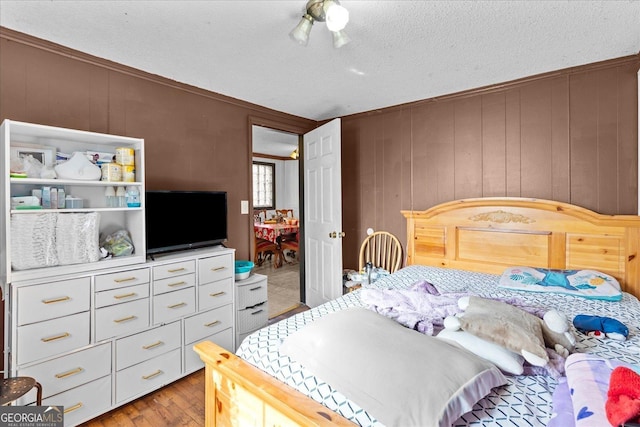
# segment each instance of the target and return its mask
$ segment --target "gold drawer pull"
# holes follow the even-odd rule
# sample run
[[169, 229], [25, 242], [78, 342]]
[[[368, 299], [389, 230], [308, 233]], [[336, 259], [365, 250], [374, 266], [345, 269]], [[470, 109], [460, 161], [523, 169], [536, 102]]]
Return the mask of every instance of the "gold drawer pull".
[[216, 271], [221, 271], [226, 269], [226, 267], [222, 266], [220, 267], [212, 268], [211, 271], [218, 272]]
[[170, 269], [167, 271], [170, 273], [174, 273], [186, 270], [184, 267], [180, 267], [182, 268]]
[[219, 292], [210, 294], [210, 296], [215, 297], [221, 296], [227, 293], [223, 291], [221, 291]]
[[67, 301], [71, 299], [71, 297], [67, 296], [63, 297], [61, 297], [53, 299], [47, 300], [46, 300], [41, 301], [45, 304], [49, 304]]
[[187, 283], [184, 281], [179, 281], [181, 282], [172, 283], [167, 285], [167, 286], [172, 287], [184, 285]]
[[64, 409], [64, 414], [70, 413], [83, 407], [83, 403], [82, 402], [78, 402], [78, 403], [68, 408]]
[[118, 295], [115, 295], [114, 298], [117, 299], [121, 299], [133, 297], [138, 295], [137, 294], [133, 292], [130, 293]]
[[258, 286], [250, 289], [248, 290], [253, 291], [258, 290], [262, 288], [262, 286]]
[[115, 323], [120, 323], [136, 319], [138, 317], [134, 315], [132, 315], [130, 316], [114, 320]]
[[143, 346], [142, 348], [146, 350], [154, 348], [163, 344], [164, 344], [162, 341], [158, 340], [157, 342], [147, 345]]
[[61, 339], [66, 338], [70, 336], [70, 333], [66, 332], [65, 333], [55, 336], [47, 338], [42, 338], [41, 341], [45, 342], [49, 342]]
[[188, 303], [183, 302], [168, 306], [168, 308], [173, 309], [188, 305], [186, 304]]
[[222, 323], [218, 320], [214, 321], [209, 323], [207, 323], [203, 326], [210, 327], [214, 326], [216, 325], [220, 323]]
[[146, 376], [142, 376], [142, 379], [147, 380], [155, 377], [163, 373], [161, 370], [157, 370], [157, 371], [151, 374]]
[[55, 377], [59, 379], [65, 378], [79, 373], [83, 372], [83, 368], [79, 367], [78, 367], [74, 369], [63, 373], [57, 374], [55, 374]]
[[134, 276], [132, 277], [131, 277], [120, 279], [115, 279], [113, 280], [117, 283], [121, 283], [124, 282], [137, 280], [138, 279]]

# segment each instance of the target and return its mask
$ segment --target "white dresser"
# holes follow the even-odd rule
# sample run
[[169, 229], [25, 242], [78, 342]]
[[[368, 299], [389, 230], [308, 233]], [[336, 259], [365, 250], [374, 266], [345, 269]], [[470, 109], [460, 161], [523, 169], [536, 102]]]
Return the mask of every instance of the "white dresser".
[[[8, 338], [11, 350], [7, 361], [10, 376], [31, 376], [43, 385], [43, 405], [62, 405], [65, 409], [65, 426], [75, 426], [176, 380], [205, 366], [191, 347], [200, 341], [210, 340], [231, 351], [235, 350], [234, 313], [234, 250], [221, 246], [159, 256], [153, 261], [115, 269], [99, 270], [49, 279], [12, 282], [8, 301], [10, 309]], [[22, 405], [33, 403], [36, 397], [33, 390], [16, 403]], [[266, 275], [257, 285], [263, 288], [266, 301]]]
[[268, 289], [267, 276], [259, 274], [252, 274], [248, 278], [241, 280], [235, 282], [236, 297], [236, 349], [245, 337], [268, 324]]

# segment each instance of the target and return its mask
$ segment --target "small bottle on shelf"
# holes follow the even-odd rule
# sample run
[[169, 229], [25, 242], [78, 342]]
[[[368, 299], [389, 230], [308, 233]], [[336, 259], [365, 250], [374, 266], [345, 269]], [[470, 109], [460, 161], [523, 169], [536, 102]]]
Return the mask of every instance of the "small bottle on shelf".
[[139, 207], [141, 206], [140, 197], [138, 189], [134, 186], [128, 186], [126, 192], [126, 197], [127, 207]]
[[51, 188], [50, 193], [50, 208], [53, 209], [57, 209], [58, 207], [58, 192], [57, 188]]
[[116, 194], [113, 186], [107, 186], [105, 190], [105, 203], [106, 207], [117, 207], [117, 203]]
[[126, 195], [126, 191], [124, 186], [118, 186], [116, 193], [117, 202], [117, 206], [120, 207], [127, 207]]

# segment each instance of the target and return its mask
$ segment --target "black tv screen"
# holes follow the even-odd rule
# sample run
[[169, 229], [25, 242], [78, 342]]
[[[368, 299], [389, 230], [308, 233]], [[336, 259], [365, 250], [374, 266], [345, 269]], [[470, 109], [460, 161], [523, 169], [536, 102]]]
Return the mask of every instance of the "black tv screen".
[[227, 239], [227, 193], [223, 191], [146, 191], [145, 196], [146, 236], [146, 250], [148, 255], [166, 252], [199, 248], [221, 244]]

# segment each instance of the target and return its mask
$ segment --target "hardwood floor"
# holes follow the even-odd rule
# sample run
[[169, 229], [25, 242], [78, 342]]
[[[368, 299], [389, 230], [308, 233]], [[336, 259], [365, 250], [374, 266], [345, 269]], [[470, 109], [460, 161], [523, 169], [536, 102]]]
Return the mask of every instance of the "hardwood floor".
[[[127, 404], [100, 416], [82, 425], [88, 427], [147, 427], [204, 426], [205, 410], [204, 399], [204, 368], [175, 382]], [[270, 319], [270, 324], [286, 318], [290, 316], [309, 309], [306, 305], [300, 305], [291, 311]]]
[[147, 427], [204, 426], [205, 411], [204, 398], [204, 369], [201, 369], [171, 384], [100, 416], [82, 425], [88, 427], [125, 427], [142, 426]]

